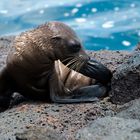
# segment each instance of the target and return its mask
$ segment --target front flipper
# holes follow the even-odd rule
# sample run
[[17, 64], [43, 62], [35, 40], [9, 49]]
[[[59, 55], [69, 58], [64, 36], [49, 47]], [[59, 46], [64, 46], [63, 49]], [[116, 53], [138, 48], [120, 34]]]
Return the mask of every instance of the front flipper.
[[107, 88], [105, 86], [99, 85], [89, 85], [91, 86], [82, 87], [73, 91], [73, 95], [74, 94], [72, 98], [75, 99], [77, 98], [82, 99], [86, 99], [90, 101], [91, 98], [91, 100], [97, 98], [102, 98], [106, 96], [107, 94]]
[[0, 112], [4, 111], [4, 110], [8, 109], [8, 108], [10, 104], [11, 98], [6, 96], [1, 96], [0, 94]]
[[[92, 86], [92, 83], [88, 83], [82, 84], [82, 86], [79, 85], [77, 88], [73, 88], [69, 86], [68, 87], [64, 84], [66, 84], [66, 80], [61, 80], [64, 79], [66, 78], [64, 77], [70, 77], [68, 78], [67, 79], [69, 83], [70, 83], [73, 81], [71, 76], [69, 72], [66, 74], [66, 69], [63, 69], [65, 72], [62, 72], [62, 68], [60, 67], [62, 67], [59, 63], [55, 63], [55, 68], [52, 75], [51, 74], [50, 83], [50, 96], [52, 101], [58, 103], [71, 103], [88, 102], [92, 102], [96, 101], [100, 98], [102, 98], [106, 96], [107, 95], [108, 87], [96, 82], [96, 85], [94, 82]], [[87, 74], [92, 74], [92, 71], [88, 71]], [[75, 76], [73, 75], [75, 78], [75, 80], [79, 80], [76, 78], [76, 74]], [[82, 80], [86, 80], [83, 78], [77, 77], [81, 79]], [[84, 75], [83, 77], [85, 77]], [[78, 82], [77, 84], [79, 84]], [[94, 74], [94, 71], [93, 72]]]
[[99, 100], [101, 98], [105, 97], [107, 93], [107, 88], [105, 86], [99, 85], [92, 85], [90, 86], [82, 87], [71, 92], [72, 93], [68, 96], [55, 96], [55, 98], [53, 98], [53, 101], [57, 103], [73, 103], [88, 102], [93, 102]]
[[110, 70], [105, 66], [99, 62], [95, 60], [92, 58], [90, 58], [87, 63], [84, 64], [82, 68], [81, 68], [79, 72], [86, 76], [90, 77], [91, 78], [96, 79], [96, 80], [104, 85], [107, 85], [105, 84], [110, 83], [112, 76], [112, 74]]
[[13, 88], [13, 82], [11, 78], [8, 73], [6, 68], [3, 68], [0, 72], [0, 112], [3, 111], [9, 107], [12, 93], [13, 93], [12, 86]]

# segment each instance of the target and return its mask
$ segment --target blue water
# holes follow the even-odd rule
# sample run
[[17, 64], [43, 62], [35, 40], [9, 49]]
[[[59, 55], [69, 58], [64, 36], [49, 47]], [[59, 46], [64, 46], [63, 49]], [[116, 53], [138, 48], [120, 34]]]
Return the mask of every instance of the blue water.
[[41, 0], [37, 1], [33, 0], [0, 0], [0, 35], [4, 35], [17, 34], [21, 32], [35, 27], [40, 24], [44, 23], [48, 21], [55, 20], [61, 21], [67, 24], [73, 28], [77, 33], [80, 37], [86, 49], [91, 50], [109, 49], [110, 50], [132, 50], [140, 39], [140, 0]]

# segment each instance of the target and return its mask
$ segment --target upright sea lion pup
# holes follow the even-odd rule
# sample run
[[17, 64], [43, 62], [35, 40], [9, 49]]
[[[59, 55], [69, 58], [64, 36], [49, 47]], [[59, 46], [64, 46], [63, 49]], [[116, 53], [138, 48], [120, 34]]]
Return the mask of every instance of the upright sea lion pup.
[[68, 26], [62, 23], [58, 22], [49, 22], [48, 24], [42, 25], [35, 29], [23, 33], [16, 37], [11, 50], [7, 58], [7, 64], [0, 74], [0, 106], [5, 108], [9, 106], [11, 96], [14, 92], [18, 92], [24, 96], [28, 98], [40, 100], [50, 100], [50, 99], [54, 102], [62, 103], [85, 102], [94, 101], [96, 96], [99, 98], [105, 96], [107, 90], [107, 86], [111, 79], [112, 75], [110, 71], [105, 66], [93, 59], [88, 56], [83, 49], [80, 41], [73, 30]]

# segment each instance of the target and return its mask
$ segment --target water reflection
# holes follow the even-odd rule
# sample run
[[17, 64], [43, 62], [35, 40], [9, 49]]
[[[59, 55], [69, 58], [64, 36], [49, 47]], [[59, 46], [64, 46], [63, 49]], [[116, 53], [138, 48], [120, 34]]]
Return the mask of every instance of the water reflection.
[[95, 50], [103, 49], [120, 50], [132, 50], [139, 40], [140, 34], [140, 0], [115, 0], [117, 1], [109, 0], [66, 0], [68, 1], [62, 0], [59, 1], [55, 0], [43, 0], [34, 2], [33, 0], [15, 0], [11, 1], [5, 0], [1, 0], [0, 5], [0, 33], [1, 35], [17, 33], [35, 27], [40, 24], [44, 23], [51, 20], [58, 20], [64, 22], [72, 27], [78, 34], [81, 38], [83, 42], [86, 49]]

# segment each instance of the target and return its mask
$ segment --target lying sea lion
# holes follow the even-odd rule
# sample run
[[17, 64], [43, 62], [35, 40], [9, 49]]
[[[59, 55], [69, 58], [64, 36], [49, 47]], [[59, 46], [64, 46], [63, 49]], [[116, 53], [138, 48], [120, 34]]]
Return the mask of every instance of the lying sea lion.
[[6, 65], [3, 69], [0, 74], [0, 107], [8, 107], [11, 99], [11, 95], [15, 92], [18, 92], [24, 96], [31, 99], [40, 100], [51, 101], [59, 103], [87, 102], [95, 100], [96, 97], [100, 98], [105, 96], [108, 86], [107, 86], [111, 79], [112, 75], [109, 69], [102, 64], [88, 56], [83, 49], [83, 48], [79, 39], [73, 30], [68, 26], [63, 23], [59, 22], [49, 22], [46, 24], [42, 25], [35, 29], [22, 33], [16, 37], [8, 56]]

